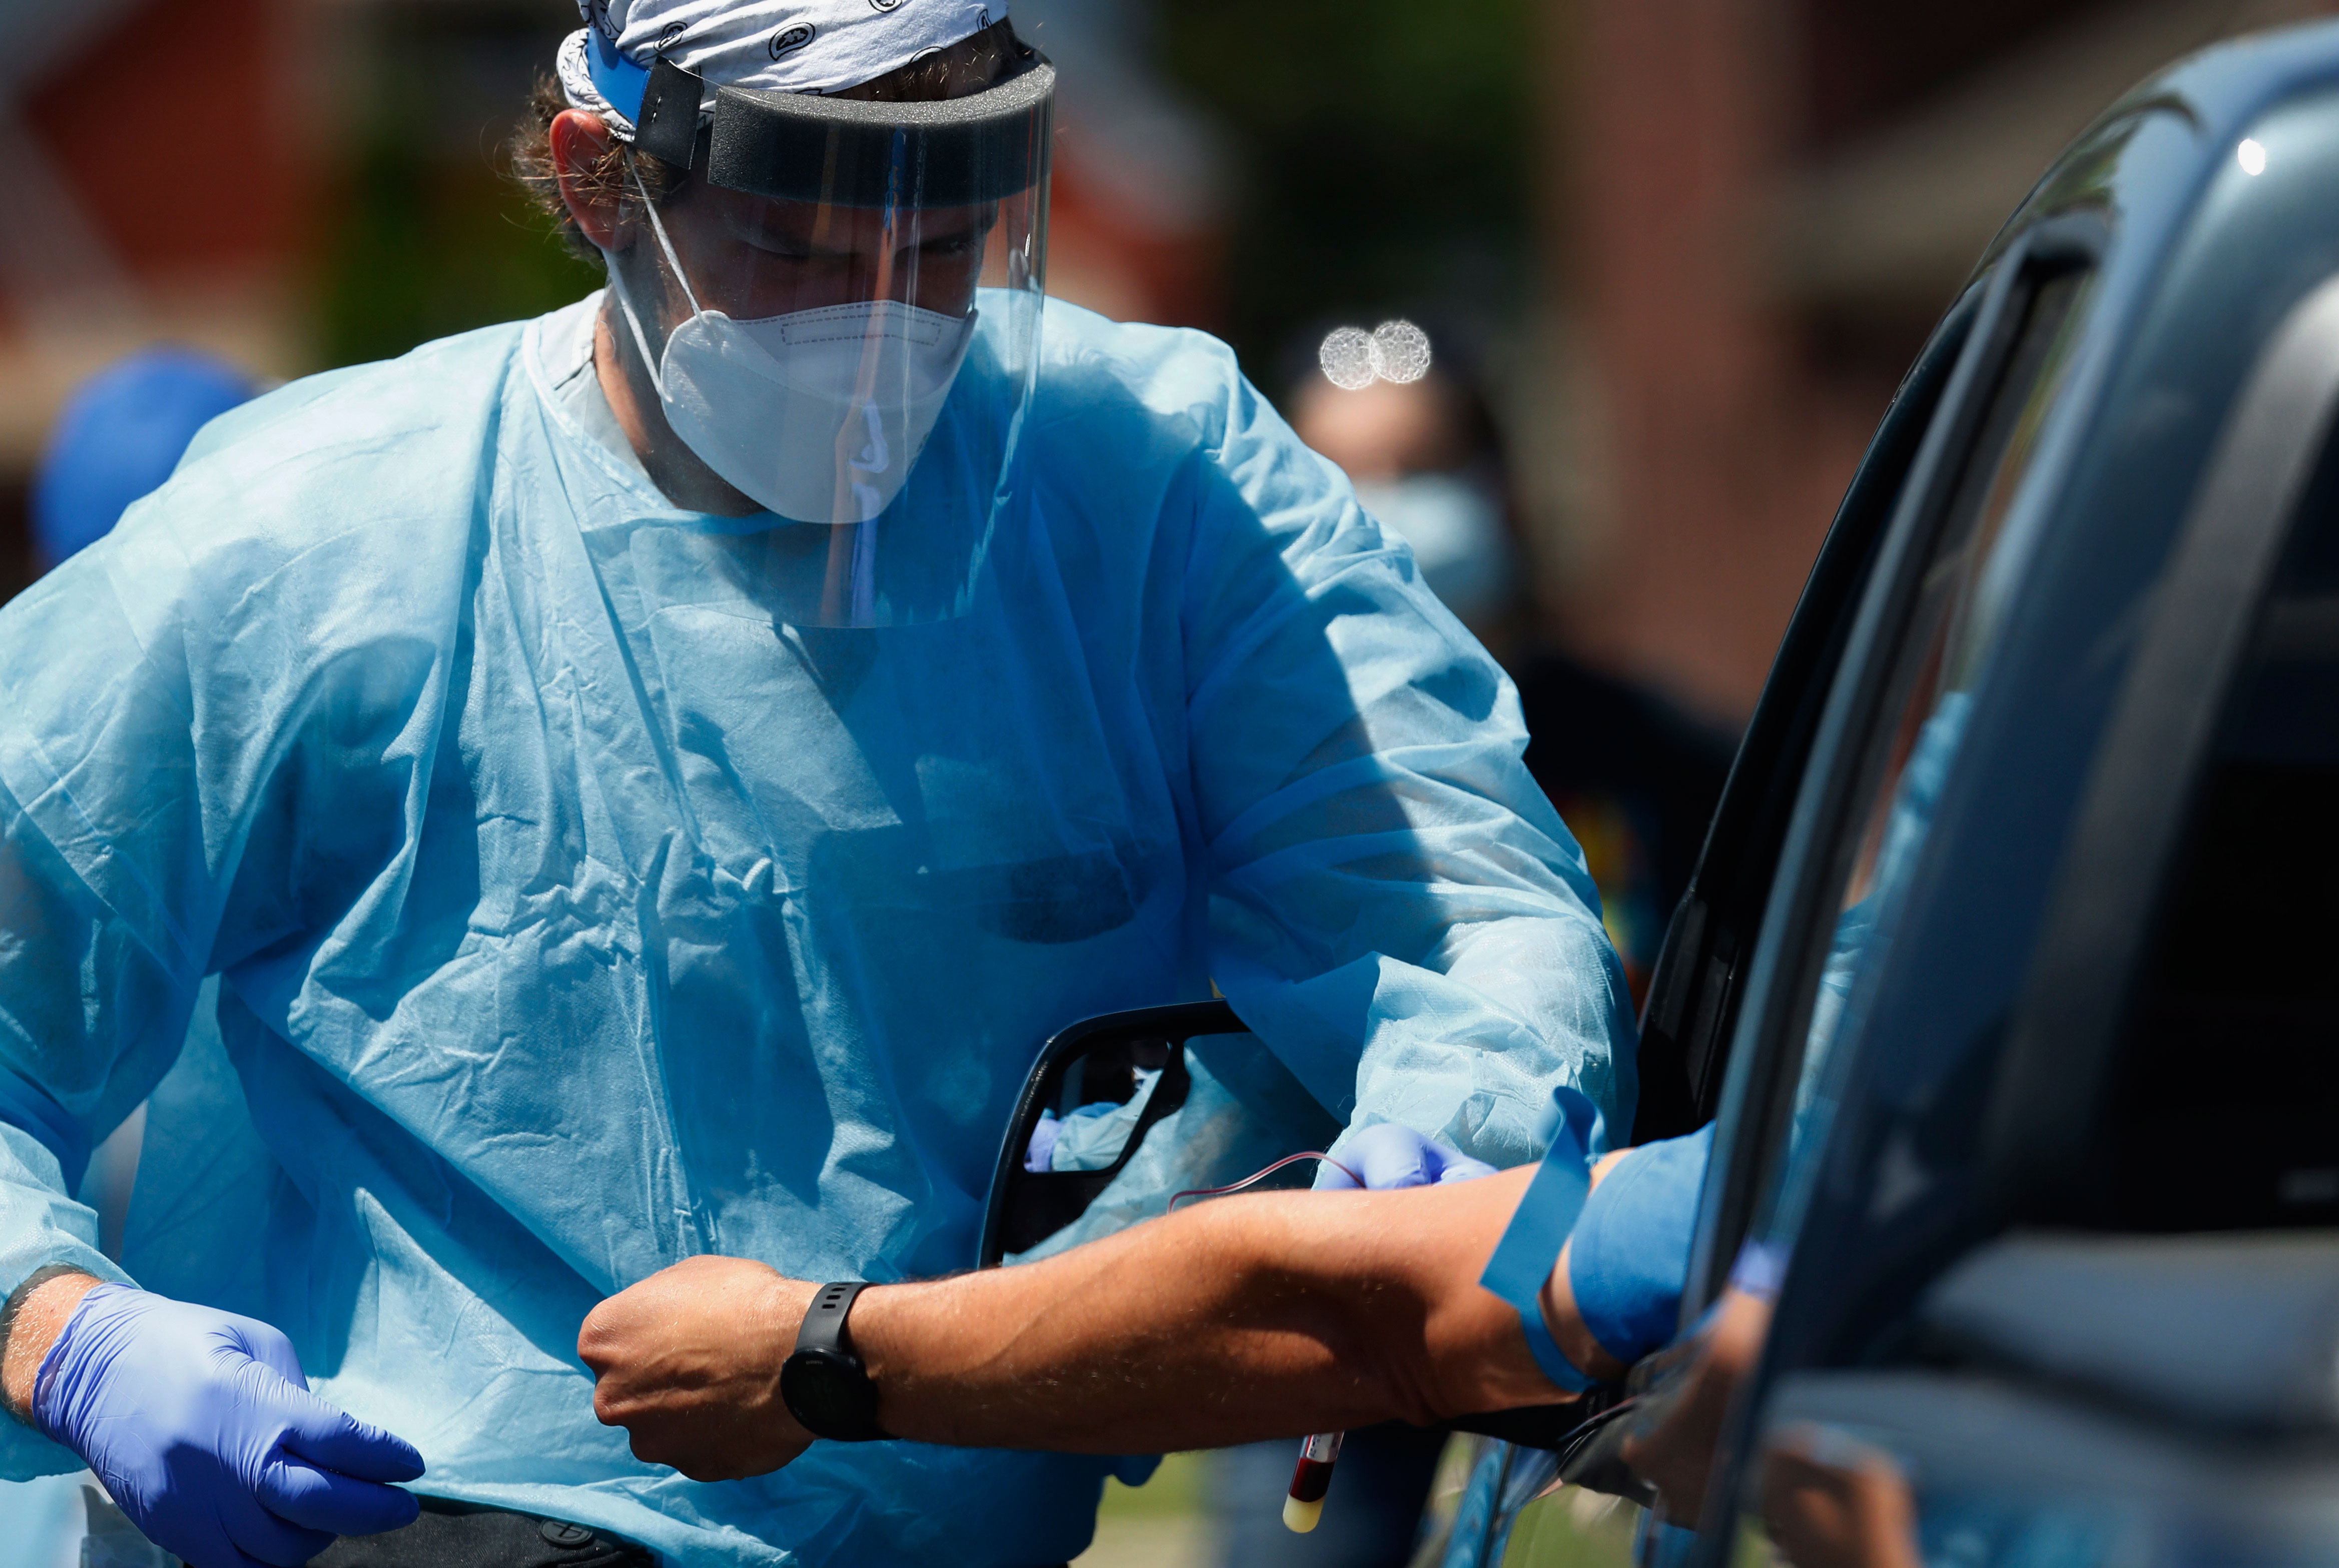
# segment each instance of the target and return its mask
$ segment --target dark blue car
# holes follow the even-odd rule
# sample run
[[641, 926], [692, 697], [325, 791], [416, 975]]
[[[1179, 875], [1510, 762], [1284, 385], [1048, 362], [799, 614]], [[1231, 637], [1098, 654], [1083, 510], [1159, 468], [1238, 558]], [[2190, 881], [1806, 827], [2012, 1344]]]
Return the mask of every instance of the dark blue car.
[[[2339, 25], [2268, 34], [2200, 54], [2117, 103], [2048, 174], [2002, 232], [1900, 388], [1815, 565], [1657, 970], [1644, 1024], [1643, 1139], [1720, 1119], [1683, 1321], [1700, 1332], [1635, 1372], [1631, 1400], [1559, 1452], [1492, 1447], [1443, 1549], [1447, 1564], [1498, 1563], [1522, 1505], [1559, 1473], [1641, 1502], [1635, 1552], [1652, 1568], [1784, 1560], [1799, 1568], [2127, 1568], [2339, 1563]], [[1545, 1560], [1540, 1540], [1513, 1542], [1513, 1563]]]

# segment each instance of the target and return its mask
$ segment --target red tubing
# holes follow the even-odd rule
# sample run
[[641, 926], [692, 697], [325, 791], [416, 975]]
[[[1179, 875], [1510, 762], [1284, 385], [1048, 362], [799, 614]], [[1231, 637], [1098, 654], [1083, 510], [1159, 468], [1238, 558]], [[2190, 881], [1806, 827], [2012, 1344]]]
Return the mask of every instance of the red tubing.
[[1313, 1159], [1332, 1165], [1342, 1171], [1361, 1189], [1365, 1185], [1363, 1179], [1347, 1166], [1318, 1151], [1308, 1151], [1285, 1157], [1239, 1181], [1223, 1187], [1183, 1190], [1173, 1195], [1169, 1202], [1167, 1212], [1174, 1212], [1179, 1202], [1190, 1198], [1208, 1198], [1233, 1194], [1299, 1160]]

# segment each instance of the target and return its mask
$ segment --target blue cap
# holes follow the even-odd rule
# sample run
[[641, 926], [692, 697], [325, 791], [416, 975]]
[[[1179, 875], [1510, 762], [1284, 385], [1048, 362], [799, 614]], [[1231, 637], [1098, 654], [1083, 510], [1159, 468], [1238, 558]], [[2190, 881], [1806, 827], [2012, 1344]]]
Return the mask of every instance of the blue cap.
[[212, 419], [250, 399], [259, 389], [246, 374], [211, 357], [185, 350], [153, 350], [134, 355], [92, 378], [69, 399], [47, 444], [32, 491], [32, 523], [44, 569], [54, 567], [108, 533], [130, 505], [158, 488], [169, 477], [195, 434]]

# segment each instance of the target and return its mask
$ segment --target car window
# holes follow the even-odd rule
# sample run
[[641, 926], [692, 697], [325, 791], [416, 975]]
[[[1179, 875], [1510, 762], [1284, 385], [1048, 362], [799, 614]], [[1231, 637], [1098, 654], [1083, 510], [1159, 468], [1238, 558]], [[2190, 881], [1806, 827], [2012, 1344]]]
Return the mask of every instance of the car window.
[[1894, 917], [1919, 859], [1944, 783], [1963, 737], [1972, 698], [2005, 618], [2028, 531], [2018, 527], [2015, 508], [2070, 360], [2093, 273], [2075, 262], [2039, 269], [2008, 307], [2015, 317], [1994, 384], [1975, 421], [1964, 459], [1941, 480], [1949, 494], [1904, 619], [1879, 655], [1891, 669], [1874, 718], [1846, 760], [1861, 780], [1831, 847], [1841, 878], [1824, 959], [1811, 990], [1801, 1049], [1778, 1065], [1795, 1086], [1759, 1166], [1773, 1201], [1755, 1218], [1753, 1232], [1777, 1247], [1790, 1243], [1801, 1213], [1815, 1150], [1831, 1111], [1841, 1043], [1856, 1032], [1864, 984], [1889, 949]]
[[1982, 288], [1977, 284], [1948, 312], [1900, 388], [1844, 498], [1797, 606], [1719, 803], [1688, 890], [1671, 921], [1641, 1020], [1640, 1095], [1633, 1141], [1643, 1142], [1689, 1132], [1714, 1117], [1728, 1063], [1728, 1046], [1742, 1000], [1742, 971], [1752, 949], [1793, 811], [1795, 797], [1859, 601], [1872, 574], [1883, 537], [1980, 311]]
[[[1692, 1386], [1710, 1372], [1724, 1386], [1753, 1375], [1756, 1349], [1771, 1336], [1771, 1302], [1802, 1217], [1860, 1027], [1980, 689], [2018, 587], [2047, 494], [2038, 463], [2084, 331], [2100, 232], [2043, 238], [2002, 261], [1954, 385], [1944, 399], [1858, 609], [1860, 625], [1829, 692], [1830, 724], [1799, 781], [1798, 831], [1781, 858], [1735, 1053], [1683, 1310], [1709, 1314], [1715, 1326], [1702, 1351], [1683, 1360]], [[1784, 1554], [1757, 1514], [1697, 1538], [1708, 1560], [1732, 1538], [1772, 1559]], [[1733, 1417], [1704, 1456], [1715, 1478], [1735, 1474], [1752, 1430]], [[1725, 1277], [1743, 1287], [1724, 1299]]]
[[[2296, 1368], [2328, 1346], [2322, 1318], [2262, 1316], [2212, 1364], [2169, 1355], [2170, 1324], [2200, 1317], [2203, 1283], [2255, 1309], [2300, 1267], [2299, 1238], [2200, 1232], [2330, 1226], [2339, 1215], [2339, 984], [2330, 964], [2339, 849], [2339, 277], [2296, 304], [2237, 398], [2167, 564], [2128, 626], [2119, 700], [2091, 764], [2088, 804], [2056, 853], [2080, 962], [2053, 961], [2054, 921], [2033, 952], [2029, 994], [2074, 1005], [2016, 1017], [1998, 1031], [1987, 1095], [1935, 1094], [1931, 1124], [1964, 1119], [1993, 1165], [1924, 1219], [1893, 1192], [1923, 1188], [1939, 1146], [1867, 1120], [1880, 1079], [1907, 1063], [1903, 977], [1960, 969], [1958, 943], [1934, 949], [1933, 895], [1909, 887], [1946, 869], [1947, 843], [1911, 871], [1948, 771], [1927, 754], [1955, 755], [1975, 684], [1933, 677], [1974, 646], [1959, 625], [1981, 626], [1980, 669], [2032, 500], [1978, 515], [1965, 579], [1891, 713], [1880, 785], [1867, 794], [1833, 933], [1851, 969], [1832, 1025], [1814, 1014], [1808, 1145], [1856, 1048], [1862, 1124], [1837, 1129], [1828, 1159], [1859, 1149], [1856, 1174], [1826, 1182], [1776, 1322], [1757, 1292], [1727, 1304], [1762, 1325], [1763, 1358], [1705, 1496], [1732, 1499], [1731, 1517], [1698, 1540], [1698, 1568], [1760, 1557], [1801, 1564], [1882, 1563], [2180, 1561], [2276, 1561], [2274, 1542], [2320, 1539], [2285, 1517], [2285, 1442]], [[1901, 903], [1921, 900], [1928, 950], [1883, 966]], [[1772, 1236], [1797, 1228], [1792, 1196], [1772, 1218]], [[1958, 546], [1954, 513], [1928, 577]], [[2029, 1035], [2029, 1073], [2003, 1040]], [[1999, 469], [2021, 461], [2019, 425]]]
[[2328, 444], [2230, 691], [2127, 1010], [2106, 1105], [2112, 1223], [2137, 1228], [2198, 1230], [2332, 1226], [2339, 1215], [2339, 441]]

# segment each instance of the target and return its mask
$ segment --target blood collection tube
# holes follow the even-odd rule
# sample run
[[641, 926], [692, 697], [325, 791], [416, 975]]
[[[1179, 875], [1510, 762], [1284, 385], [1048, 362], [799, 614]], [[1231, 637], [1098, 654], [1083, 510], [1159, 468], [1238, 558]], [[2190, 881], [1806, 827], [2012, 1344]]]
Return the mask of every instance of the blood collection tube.
[[1305, 1533], [1313, 1530], [1320, 1520], [1324, 1502], [1345, 1435], [1337, 1432], [1312, 1435], [1303, 1445], [1282, 1513], [1283, 1522], [1290, 1531]]

